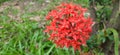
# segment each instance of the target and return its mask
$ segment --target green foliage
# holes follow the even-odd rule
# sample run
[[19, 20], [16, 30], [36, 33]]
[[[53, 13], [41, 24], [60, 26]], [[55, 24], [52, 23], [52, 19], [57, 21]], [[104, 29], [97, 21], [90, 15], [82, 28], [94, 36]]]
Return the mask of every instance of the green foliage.
[[71, 2], [75, 2], [73, 3], [79, 4], [84, 7], [89, 7], [89, 0], [68, 0]]
[[0, 0], [0, 4], [6, 1], [10, 1], [8, 0]]
[[119, 44], [119, 40], [118, 33], [115, 29], [111, 28], [106, 29], [105, 31], [105, 29], [101, 31], [98, 32], [97, 35], [90, 36], [92, 37], [87, 41], [87, 46], [88, 44], [89, 49], [99, 49], [95, 51], [101, 52], [102, 49], [100, 49], [101, 45], [101, 44], [106, 42], [106, 39], [108, 39], [113, 42], [115, 42], [115, 46], [114, 44], [115, 48], [114, 46], [115, 55], [119, 55], [118, 49], [119, 47], [118, 48]]
[[103, 6], [107, 5], [111, 5], [111, 2], [113, 1], [109, 0], [93, 0], [95, 1], [101, 5], [105, 5]]
[[103, 21], [108, 21], [110, 18], [111, 12], [112, 12], [110, 7], [108, 6], [98, 6], [98, 9], [96, 13], [97, 13], [97, 17], [100, 23], [101, 19]]

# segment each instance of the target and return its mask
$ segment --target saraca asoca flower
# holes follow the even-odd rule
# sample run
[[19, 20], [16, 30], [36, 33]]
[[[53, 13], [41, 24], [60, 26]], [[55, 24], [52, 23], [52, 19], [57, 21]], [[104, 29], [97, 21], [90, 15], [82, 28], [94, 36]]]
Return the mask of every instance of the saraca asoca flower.
[[51, 21], [50, 24], [51, 25], [46, 26], [46, 28], [45, 33], [46, 31], [49, 35], [50, 34], [49, 40], [53, 41], [57, 46], [62, 47], [68, 47], [66, 48], [73, 47], [74, 49], [75, 50], [80, 50], [80, 46], [85, 45], [86, 45], [86, 41], [89, 39], [90, 35], [90, 34], [92, 31], [92, 25], [93, 23], [92, 18], [88, 17], [90, 16], [86, 17], [84, 15], [87, 10], [86, 8], [82, 8], [81, 6], [73, 4], [74, 3], [63, 3], [61, 4], [54, 9], [52, 10], [47, 14], [46, 19]]

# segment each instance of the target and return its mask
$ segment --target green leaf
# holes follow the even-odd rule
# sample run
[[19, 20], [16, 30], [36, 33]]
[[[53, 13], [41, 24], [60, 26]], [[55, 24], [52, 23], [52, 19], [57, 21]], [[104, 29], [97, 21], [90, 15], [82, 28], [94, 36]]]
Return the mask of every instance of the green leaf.
[[48, 55], [51, 53], [49, 52], [53, 52], [52, 51], [55, 46], [56, 45], [52, 45], [48, 52], [45, 54]]
[[112, 31], [113, 32], [115, 45], [114, 46], [115, 55], [119, 55], [119, 50], [118, 52], [119, 44], [119, 40], [118, 33], [115, 29], [111, 28], [106, 29], [109, 31]]

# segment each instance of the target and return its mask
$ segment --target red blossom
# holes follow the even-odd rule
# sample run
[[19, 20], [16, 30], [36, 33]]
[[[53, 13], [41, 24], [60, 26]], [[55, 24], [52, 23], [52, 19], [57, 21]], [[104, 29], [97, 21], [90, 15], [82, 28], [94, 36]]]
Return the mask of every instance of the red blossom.
[[62, 47], [66, 46], [68, 48], [72, 46], [75, 50], [79, 50], [81, 45], [86, 45], [86, 41], [89, 39], [90, 35], [90, 34], [92, 31], [92, 25], [93, 23], [92, 18], [88, 17], [84, 17], [84, 13], [85, 13], [87, 9], [86, 8], [82, 8], [81, 6], [70, 3], [69, 4], [65, 3], [64, 3], [62, 4], [61, 4], [55, 8], [56, 9], [50, 11], [46, 17], [47, 20], [51, 20], [51, 22], [49, 26], [46, 26], [46, 28], [45, 32], [49, 33], [50, 35], [49, 40], [54, 41], [52, 42], [56, 43], [57, 46]]

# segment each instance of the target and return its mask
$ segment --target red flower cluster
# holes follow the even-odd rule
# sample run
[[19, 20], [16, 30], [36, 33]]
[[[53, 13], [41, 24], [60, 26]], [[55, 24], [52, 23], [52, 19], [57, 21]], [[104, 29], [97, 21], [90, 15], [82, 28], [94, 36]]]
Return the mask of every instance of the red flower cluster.
[[48, 26], [46, 26], [46, 28], [45, 32], [49, 33], [50, 35], [49, 41], [50, 40], [52, 40], [55, 44], [56, 42], [56, 45], [60, 47], [64, 47], [64, 46], [68, 47], [68, 48], [72, 46], [75, 50], [79, 50], [81, 45], [86, 45], [86, 42], [89, 38], [89, 36], [92, 31], [92, 26], [93, 22], [91, 18], [89, 17], [84, 17], [84, 13], [86, 12], [86, 9], [81, 7], [82, 6], [80, 6], [70, 3], [68, 4], [64, 3], [58, 6], [53, 10], [51, 10], [46, 17], [46, 19], [51, 21], [50, 25]]

